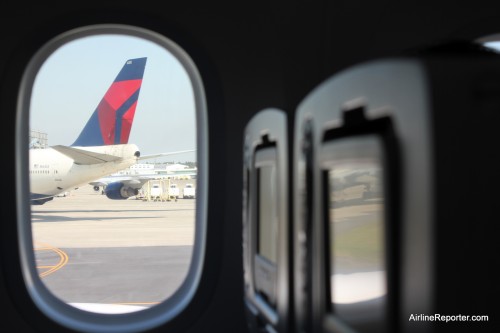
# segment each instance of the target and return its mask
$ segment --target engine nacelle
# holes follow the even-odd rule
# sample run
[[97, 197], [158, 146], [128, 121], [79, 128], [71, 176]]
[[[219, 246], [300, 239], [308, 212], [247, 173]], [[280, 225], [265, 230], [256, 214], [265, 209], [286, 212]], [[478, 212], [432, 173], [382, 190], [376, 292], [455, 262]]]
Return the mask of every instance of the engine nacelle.
[[138, 189], [127, 186], [120, 182], [116, 182], [110, 184], [106, 186], [105, 192], [106, 196], [110, 199], [117, 200], [129, 199], [127, 198], [138, 195], [139, 190]]

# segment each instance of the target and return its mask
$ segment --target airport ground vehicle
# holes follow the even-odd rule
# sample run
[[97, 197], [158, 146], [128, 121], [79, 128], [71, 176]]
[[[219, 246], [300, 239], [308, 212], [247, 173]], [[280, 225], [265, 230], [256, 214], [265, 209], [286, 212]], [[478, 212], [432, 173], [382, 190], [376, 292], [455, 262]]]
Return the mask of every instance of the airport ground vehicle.
[[[0, 295], [0, 308], [3, 313], [2, 331], [12, 328], [22, 332], [45, 332], [64, 333], [73, 331], [52, 320], [34, 304], [22, 276], [17, 221], [21, 218], [17, 206], [17, 178], [22, 170], [17, 167], [15, 149], [17, 131], [27, 130], [16, 127], [18, 95], [24, 71], [31, 57], [47, 42], [66, 31], [86, 25], [111, 23], [139, 26], [171, 38], [190, 54], [199, 69], [206, 91], [209, 154], [200, 157], [208, 164], [206, 180], [197, 175], [197, 182], [207, 181], [206, 207], [207, 213], [206, 245], [202, 273], [196, 278], [200, 283], [187, 307], [177, 316], [153, 329], [134, 326], [136, 332], [249, 332], [244, 310], [242, 264], [242, 180], [242, 134], [246, 122], [261, 109], [272, 106], [282, 109], [292, 118], [298, 105], [308, 93], [324, 80], [341, 70], [365, 60], [397, 54], [406, 50], [450, 39], [474, 39], [500, 32], [500, 19], [491, 2], [481, 0], [462, 6], [455, 2], [416, 2], [409, 4], [398, 1], [322, 1], [226, 5], [206, 1], [195, 6], [189, 2], [163, 2], [147, 4], [125, 1], [118, 6], [112, 1], [74, 2], [69, 6], [49, 6], [44, 3], [15, 3], [11, 10], [0, 13], [2, 49], [0, 57], [2, 122], [0, 126], [2, 142], [5, 146], [1, 168], [4, 177], [1, 212]], [[464, 274], [472, 281], [463, 284], [464, 292], [479, 313], [498, 317], [498, 285], [492, 268], [498, 265], [498, 244], [490, 240], [495, 230], [487, 226], [482, 230], [475, 229], [476, 221], [495, 220], [497, 177], [481, 177], [479, 172], [472, 175], [454, 174], [456, 182], [471, 183], [471, 195], [481, 197], [487, 210], [467, 213], [471, 225], [466, 228], [469, 232], [439, 229], [433, 235], [449, 234], [449, 241], [473, 245], [484, 250], [478, 257], [475, 251], [458, 259], [450, 249], [448, 264], [440, 266], [437, 275], [426, 280], [418, 280], [411, 276], [404, 276], [404, 281], [431, 285], [433, 277], [441, 282], [460, 284]], [[485, 170], [496, 170], [499, 164], [488, 155], [482, 155]], [[490, 132], [484, 132], [480, 138], [486, 146], [499, 139]], [[456, 271], [455, 279], [443, 282], [441, 272]], [[499, 113], [485, 112], [478, 115], [497, 122]], [[420, 267], [424, 262], [401, 262], [402, 267]], [[445, 248], [448, 244], [431, 242], [429, 248]], [[428, 244], [404, 249], [417, 253]], [[476, 122], [475, 108], [471, 108], [471, 126]], [[466, 147], [463, 151], [466, 160], [474, 148]], [[477, 325], [472, 331], [494, 331]], [[405, 230], [405, 237], [410, 237], [414, 230]], [[489, 105], [495, 105], [496, 99], [493, 94]], [[433, 299], [421, 306], [434, 305]], [[464, 328], [455, 322], [453, 329]], [[459, 297], [450, 293], [442, 297]], [[413, 331], [432, 331], [424, 328]]]
[[189, 198], [194, 199], [196, 195], [196, 190], [193, 184], [186, 184], [184, 188], [183, 189], [183, 198]]
[[177, 185], [178, 184], [170, 184], [169, 188], [168, 189], [168, 193], [169, 197], [172, 197], [176, 199], [177, 200], [180, 194], [180, 190]]
[[158, 184], [153, 184], [151, 187], [151, 192], [150, 194], [154, 201], [154, 198], [159, 198], [161, 197], [163, 193], [162, 193], [163, 191], [160, 185]]

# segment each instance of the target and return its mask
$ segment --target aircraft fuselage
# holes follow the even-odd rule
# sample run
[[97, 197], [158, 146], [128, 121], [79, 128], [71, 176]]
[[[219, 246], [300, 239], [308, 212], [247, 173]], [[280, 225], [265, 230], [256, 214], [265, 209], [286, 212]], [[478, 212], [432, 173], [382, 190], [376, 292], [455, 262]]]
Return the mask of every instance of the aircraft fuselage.
[[31, 193], [39, 197], [50, 197], [69, 190], [91, 181], [127, 168], [136, 163], [137, 159], [136, 152], [138, 152], [138, 147], [133, 144], [123, 144], [119, 145], [98, 146], [84, 147], [76, 147], [79, 149], [100, 154], [119, 157], [118, 159], [111, 161], [103, 161], [99, 163], [83, 164], [68, 156], [52, 148], [30, 150], [30, 181]]

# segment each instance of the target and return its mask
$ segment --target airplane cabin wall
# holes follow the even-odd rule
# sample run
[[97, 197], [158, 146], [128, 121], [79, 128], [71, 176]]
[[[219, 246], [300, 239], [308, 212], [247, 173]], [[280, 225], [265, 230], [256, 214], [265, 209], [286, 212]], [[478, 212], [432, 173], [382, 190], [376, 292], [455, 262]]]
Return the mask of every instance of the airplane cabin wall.
[[[202, 288], [195, 303], [173, 323], [157, 328], [154, 332], [245, 332], [247, 328], [244, 315], [241, 240], [242, 133], [248, 120], [261, 109], [273, 107], [287, 111], [289, 118], [289, 142], [293, 142], [293, 114], [299, 102], [318, 84], [341, 69], [370, 58], [395, 54], [403, 50], [439, 41], [448, 37], [474, 37], [500, 30], [500, 21], [492, 18], [492, 9], [478, 0], [466, 8], [455, 8], [455, 2], [407, 6], [405, 2], [380, 1], [375, 2], [331, 1], [272, 3], [237, 3], [227, 6], [206, 2], [196, 4], [185, 2], [144, 4], [134, 1], [117, 2], [102, 0], [96, 3], [88, 1], [71, 4], [71, 8], [60, 7], [50, 8], [46, 3], [33, 5], [22, 2], [14, 4], [14, 9], [0, 11], [0, 111], [2, 115], [0, 139], [4, 144], [1, 172], [4, 176], [1, 196], [0, 247], [0, 308], [2, 312], [2, 327], [12, 327], [21, 332], [70, 332], [45, 317], [31, 302], [20, 274], [16, 232], [16, 218], [14, 134], [17, 96], [22, 72], [33, 53], [53, 36], [78, 26], [99, 23], [121, 23], [141, 26], [161, 33], [175, 41], [189, 53], [201, 72], [208, 102], [209, 148], [208, 236], [207, 241], [206, 274], [202, 278]], [[290, 157], [293, 146], [289, 144]]]

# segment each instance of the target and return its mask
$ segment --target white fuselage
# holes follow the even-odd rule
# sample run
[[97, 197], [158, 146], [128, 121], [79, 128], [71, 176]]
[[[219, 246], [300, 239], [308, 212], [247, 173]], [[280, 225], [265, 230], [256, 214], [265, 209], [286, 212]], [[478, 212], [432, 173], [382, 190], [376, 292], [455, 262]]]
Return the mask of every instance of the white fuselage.
[[91, 181], [127, 168], [136, 163], [137, 159], [136, 152], [138, 152], [138, 147], [133, 144], [121, 144], [119, 145], [96, 146], [86, 147], [73, 147], [78, 149], [112, 156], [121, 157], [115, 161], [89, 164], [77, 164], [74, 159], [52, 148], [40, 149], [30, 149], [29, 163], [30, 181], [30, 193], [45, 196], [53, 196], [58, 194], [78, 187]]

